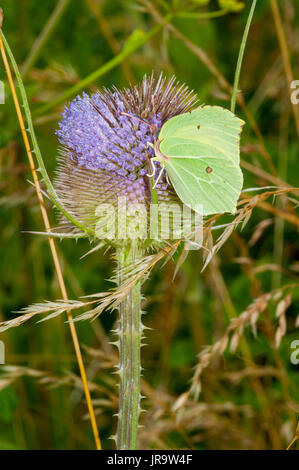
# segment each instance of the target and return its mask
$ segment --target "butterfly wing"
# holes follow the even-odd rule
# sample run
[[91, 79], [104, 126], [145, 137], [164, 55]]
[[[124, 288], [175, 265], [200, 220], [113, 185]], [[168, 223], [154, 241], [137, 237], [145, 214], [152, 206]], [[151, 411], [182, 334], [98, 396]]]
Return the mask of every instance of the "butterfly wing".
[[227, 212], [235, 212], [236, 206], [243, 184], [243, 176], [239, 164], [239, 142], [241, 130], [244, 123], [228, 110], [214, 106], [204, 106], [193, 111], [173, 118], [164, 124], [159, 135], [160, 145], [160, 151], [168, 157], [165, 167], [168, 175], [178, 195], [185, 204], [198, 212], [198, 205], [202, 205], [202, 215]]

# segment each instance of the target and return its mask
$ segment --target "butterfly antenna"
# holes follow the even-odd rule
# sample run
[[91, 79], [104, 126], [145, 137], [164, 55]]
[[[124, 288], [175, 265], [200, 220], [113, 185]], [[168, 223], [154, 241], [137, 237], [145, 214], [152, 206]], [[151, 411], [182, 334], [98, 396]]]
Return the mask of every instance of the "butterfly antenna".
[[122, 112], [120, 114], [131, 118], [134, 119], [138, 120], [138, 121], [143, 123], [149, 126], [153, 132], [155, 130], [153, 125], [149, 123], [143, 119], [134, 115], [128, 114], [130, 113]]

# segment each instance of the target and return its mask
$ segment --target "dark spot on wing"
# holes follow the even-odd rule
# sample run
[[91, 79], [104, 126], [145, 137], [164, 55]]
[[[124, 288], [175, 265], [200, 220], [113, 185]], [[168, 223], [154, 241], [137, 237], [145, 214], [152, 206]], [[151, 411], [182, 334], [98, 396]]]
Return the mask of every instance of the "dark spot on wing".
[[207, 166], [205, 172], [206, 170], [206, 173], [210, 174], [213, 170], [210, 166]]
[[199, 125], [197, 125], [197, 129], [200, 130], [201, 126]]

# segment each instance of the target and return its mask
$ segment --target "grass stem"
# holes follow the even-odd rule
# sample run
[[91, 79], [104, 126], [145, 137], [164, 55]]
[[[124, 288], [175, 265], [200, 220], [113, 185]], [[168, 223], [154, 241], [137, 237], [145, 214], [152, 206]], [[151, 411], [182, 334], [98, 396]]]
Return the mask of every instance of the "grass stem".
[[249, 31], [253, 17], [257, 1], [258, 0], [253, 0], [249, 14], [246, 24], [242, 40], [240, 47], [235, 74], [234, 84], [233, 88], [233, 92], [231, 102], [231, 110], [234, 114], [236, 105], [240, 75], [243, 59], [246, 45]]

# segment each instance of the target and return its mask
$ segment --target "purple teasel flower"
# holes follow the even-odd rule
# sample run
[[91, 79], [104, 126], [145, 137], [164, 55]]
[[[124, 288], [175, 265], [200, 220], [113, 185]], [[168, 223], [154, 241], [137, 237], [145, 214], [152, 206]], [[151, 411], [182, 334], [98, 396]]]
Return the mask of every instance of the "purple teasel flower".
[[[73, 217], [90, 230], [94, 230], [97, 223], [96, 209], [99, 205], [108, 203], [116, 206], [119, 197], [125, 197], [127, 206], [138, 203], [148, 205], [152, 202], [152, 197], [149, 174], [151, 167], [148, 160], [154, 156], [154, 150], [147, 144], [154, 142], [155, 136], [165, 122], [172, 117], [191, 110], [197, 101], [197, 96], [184, 85], [178, 83], [174, 77], [168, 80], [161, 75], [157, 80], [152, 73], [139, 84], [120, 91], [115, 88], [111, 90], [105, 89], [90, 96], [86, 94], [77, 97], [66, 107], [56, 133], [62, 146], [60, 154], [55, 186], [60, 200], [64, 207]], [[180, 202], [172, 186], [168, 182], [164, 171], [156, 186], [156, 191], [159, 203]], [[157, 180], [160, 170], [160, 164], [155, 162], [156, 170], [153, 178]]]

